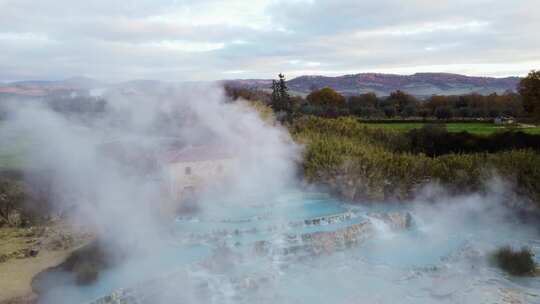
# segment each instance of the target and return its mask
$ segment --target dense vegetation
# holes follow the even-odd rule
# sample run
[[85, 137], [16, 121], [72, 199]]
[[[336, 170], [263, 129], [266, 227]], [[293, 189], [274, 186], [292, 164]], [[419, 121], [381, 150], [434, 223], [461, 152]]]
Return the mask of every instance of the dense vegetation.
[[0, 171], [0, 227], [6, 226], [13, 227], [22, 227], [29, 226], [41, 223], [47, 220], [51, 214], [50, 189], [46, 174], [37, 172], [30, 177], [23, 179], [21, 172], [9, 171]]
[[[408, 200], [412, 198], [420, 188], [429, 183], [438, 183], [455, 195], [488, 190], [490, 180], [498, 178], [513, 186], [515, 193], [509, 195], [508, 200], [515, 194], [540, 206], [540, 136], [535, 133], [538, 128], [516, 124], [495, 125], [488, 120], [503, 114], [532, 119], [537, 106], [524, 106], [523, 101], [529, 104], [539, 105], [537, 98], [540, 87], [535, 77], [538, 73], [533, 71], [520, 85], [520, 92], [527, 91], [528, 97], [509, 92], [502, 95], [493, 94], [488, 96], [473, 94], [461, 96], [433, 96], [423, 101], [398, 90], [387, 97], [379, 97], [374, 94], [367, 94], [345, 97], [329, 88], [314, 91], [305, 98], [287, 96], [294, 111], [292, 119], [285, 121], [295, 140], [305, 145], [305, 155], [303, 163], [304, 177], [309, 182], [326, 186], [339, 195], [352, 201]], [[470, 117], [479, 117], [481, 121], [459, 122]], [[387, 118], [383, 120], [373, 121], [365, 117]], [[408, 117], [416, 117], [417, 122], [403, 119]], [[430, 120], [437, 124], [428, 124]], [[274, 101], [270, 98], [270, 106]]]
[[[536, 202], [540, 202], [540, 154], [530, 149], [511, 150], [494, 153], [480, 152], [467, 154], [450, 151], [431, 156], [417, 150], [417, 144], [401, 132], [370, 127], [362, 124], [355, 118], [345, 118], [329, 119], [310, 116], [296, 120], [291, 129], [294, 138], [305, 145], [305, 156], [303, 167], [305, 176], [308, 181], [325, 185], [345, 198], [352, 200], [406, 200], [412, 198], [416, 190], [429, 182], [438, 182], [456, 194], [486, 190], [485, 181], [496, 176], [502, 177], [515, 185], [518, 193], [531, 199]], [[428, 144], [431, 130], [425, 132], [425, 139], [419, 134], [415, 135], [416, 141], [425, 140]]]
[[427, 124], [421, 128], [411, 130], [403, 135], [411, 142], [408, 151], [415, 153], [423, 153], [430, 156], [438, 156], [451, 153], [493, 153], [501, 151], [508, 151], [518, 149], [532, 149], [540, 153], [540, 136], [529, 134], [519, 131], [514, 132], [510, 131], [496, 132], [488, 136], [484, 136], [473, 134], [466, 132], [452, 133], [447, 131], [446, 125], [440, 124]]
[[[514, 186], [518, 195], [528, 198], [540, 206], [540, 135], [526, 134], [519, 132], [479, 132], [485, 136], [480, 136], [466, 132], [448, 132], [451, 124], [443, 125], [420, 124], [400, 130], [397, 124], [371, 124], [357, 117], [396, 117], [396, 121], [411, 116], [435, 117], [447, 120], [453, 117], [492, 117], [502, 114], [535, 116], [540, 108], [540, 72], [533, 72], [519, 84], [520, 95], [513, 93], [484, 96], [473, 94], [462, 96], [434, 96], [422, 102], [400, 90], [382, 98], [372, 94], [345, 97], [329, 88], [314, 91], [305, 98], [289, 96], [284, 75], [273, 83], [272, 94], [250, 90], [227, 87], [226, 92], [232, 102], [240, 98], [259, 101], [251, 104], [266, 117], [275, 116], [289, 128], [295, 140], [305, 145], [305, 157], [302, 165], [306, 181], [324, 185], [343, 197], [352, 200], [406, 200], [412, 198], [417, 190], [428, 183], [439, 183], [456, 194], [486, 190], [485, 182], [494, 177], [500, 177]], [[40, 219], [28, 210], [47, 209], [48, 191], [42, 182], [27, 185], [28, 181], [10, 176], [0, 176], [0, 225], [25, 225]], [[82, 115], [94, 117], [106, 110], [107, 102], [99, 98], [80, 96], [58, 96], [45, 100], [52, 109], [66, 115]], [[12, 157], [6, 157], [0, 148], [0, 165], [13, 162]]]
[[467, 132], [468, 133], [478, 135], [489, 135], [506, 131], [520, 131], [529, 134], [540, 134], [540, 126], [517, 124], [508, 124], [502, 125], [487, 121], [482, 122], [468, 121], [432, 121], [390, 120], [373, 121], [369, 120], [362, 120], [362, 123], [374, 127], [395, 130], [405, 132], [415, 129], [420, 129], [429, 124], [438, 124], [444, 126], [448, 132], [453, 133]]
[[0, 226], [17, 226], [22, 224], [21, 214], [24, 213], [17, 210], [23, 211], [22, 205], [24, 200], [24, 192], [22, 186], [20, 182], [10, 180], [5, 178], [0, 178]]
[[523, 105], [525, 110], [538, 120], [540, 117], [540, 71], [534, 71], [534, 70], [529, 73], [527, 77], [522, 80], [519, 85], [518, 90], [523, 100]]
[[343, 96], [331, 88], [325, 88], [314, 90], [305, 98], [298, 96], [292, 97], [288, 94], [284, 76], [280, 74], [279, 80], [273, 82], [271, 95], [264, 92], [237, 88], [227, 88], [228, 95], [234, 98], [242, 97], [249, 100], [255, 97], [259, 100], [268, 102], [277, 112], [287, 112], [290, 119], [292, 113], [332, 118], [349, 115], [378, 120], [383, 119], [436, 119], [440, 120], [459, 119], [463, 120], [480, 119], [491, 119], [499, 117], [525, 117], [540, 119], [540, 71], [532, 71], [527, 77], [522, 80], [518, 88], [519, 94], [511, 91], [501, 94], [482, 95], [474, 93], [464, 95], [446, 96], [434, 95], [425, 99], [421, 100], [400, 90], [393, 92], [388, 96], [378, 96], [373, 93], [368, 93], [349, 96]]
[[87, 116], [96, 115], [105, 111], [107, 105], [106, 100], [100, 97], [96, 97], [84, 95], [79, 95], [75, 96], [59, 96], [49, 97], [45, 99], [45, 103], [53, 110], [60, 113], [65, 114], [74, 114], [83, 115]]
[[523, 248], [520, 250], [513, 250], [510, 246], [506, 246], [499, 249], [493, 253], [492, 258], [493, 261], [498, 267], [512, 275], [519, 276], [528, 276], [535, 275], [536, 271], [536, 264], [533, 259], [533, 254], [531, 250], [527, 248]]
[[350, 96], [346, 98], [328, 87], [320, 90], [312, 92], [305, 100], [301, 101], [301, 113], [327, 117], [332, 117], [352, 115], [364, 118], [378, 119], [399, 118], [424, 118], [445, 119], [459, 118], [463, 119], [478, 118], [495, 118], [501, 116], [507, 116], [520, 117], [524, 115], [524, 110], [522, 100], [519, 94], [508, 92], [502, 95], [494, 94], [486, 96], [474, 94], [455, 96], [432, 96], [425, 100], [420, 100], [413, 96], [401, 91], [392, 92], [389, 97], [379, 97], [372, 93]]

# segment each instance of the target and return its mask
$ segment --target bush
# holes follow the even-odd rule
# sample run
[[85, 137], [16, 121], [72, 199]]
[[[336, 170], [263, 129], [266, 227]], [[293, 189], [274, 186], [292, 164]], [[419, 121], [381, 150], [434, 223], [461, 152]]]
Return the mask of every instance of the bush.
[[86, 285], [94, 283], [98, 278], [100, 272], [112, 265], [112, 261], [105, 251], [104, 245], [97, 241], [95, 241], [73, 252], [59, 267], [61, 270], [73, 273], [75, 275], [76, 283], [79, 285]]
[[503, 270], [507, 272], [512, 275], [519, 276], [527, 276], [534, 275], [536, 271], [536, 265], [533, 259], [534, 254], [531, 251], [531, 250], [525, 247], [518, 251], [514, 251], [510, 246], [506, 246], [499, 249], [493, 253], [492, 258], [494, 263]]
[[447, 107], [439, 107], [435, 109], [435, 115], [437, 118], [438, 119], [448, 119], [452, 117], [452, 111]]
[[47, 180], [48, 176], [47, 172], [25, 172], [24, 181], [22, 172], [14, 172], [0, 171], [0, 226], [18, 227], [42, 224], [48, 220], [52, 214], [52, 209], [50, 180]]
[[76, 270], [76, 284], [81, 286], [88, 285], [93, 283], [98, 280], [99, 273], [98, 269], [93, 265], [89, 263], [84, 263], [86, 264], [81, 264]]
[[386, 116], [386, 117], [391, 118], [395, 116], [396, 114], [395, 108], [391, 106], [388, 106], [383, 108], [383, 111]]
[[417, 153], [423, 153], [430, 156], [439, 156], [452, 153], [494, 153], [498, 152], [525, 149], [531, 149], [536, 151], [540, 151], [540, 135], [528, 134], [518, 131], [501, 131], [487, 136], [472, 134], [467, 132], [453, 133], [447, 132], [444, 124], [436, 125], [428, 124], [419, 129], [414, 129], [408, 132], [404, 135], [411, 141], [411, 148], [408, 152]]
[[9, 226], [19, 226], [23, 224], [21, 216], [22, 210], [22, 206], [24, 199], [24, 193], [22, 183], [8, 179], [4, 178], [0, 178], [0, 226], [6, 225]]
[[417, 146], [428, 147], [442, 133], [447, 133], [444, 129], [437, 126], [427, 126], [413, 144], [405, 134], [398, 131], [381, 129], [364, 125], [356, 119], [348, 117], [329, 119], [314, 117], [301, 117], [291, 127], [291, 132], [296, 141], [304, 145], [303, 171], [307, 181], [327, 186], [337, 194], [352, 201], [369, 200], [410, 200], [417, 189], [430, 182], [438, 182], [452, 193], [460, 194], [487, 190], [485, 181], [490, 179], [494, 173], [513, 183], [516, 191], [520, 196], [529, 198], [540, 207], [540, 154], [532, 150], [515, 150], [492, 153], [460, 153], [436, 154], [432, 157], [423, 153], [411, 153]]
[[347, 106], [345, 97], [340, 94], [332, 89], [327, 87], [320, 90], [314, 91], [309, 94], [306, 99], [310, 105], [336, 108], [345, 107]]

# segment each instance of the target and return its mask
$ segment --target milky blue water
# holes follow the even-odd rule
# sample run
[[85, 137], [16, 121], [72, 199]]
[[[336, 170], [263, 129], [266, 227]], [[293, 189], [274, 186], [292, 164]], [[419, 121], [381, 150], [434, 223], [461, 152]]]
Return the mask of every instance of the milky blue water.
[[[159, 247], [147, 254], [101, 274], [94, 285], [83, 287], [75, 287], [71, 277], [60, 274], [54, 280], [65, 280], [65, 286], [47, 292], [42, 298], [42, 303], [86, 303], [119, 288], [134, 286], [170, 274], [182, 274], [168, 280], [167, 289], [175, 289], [182, 295], [173, 299], [190, 303], [540, 303], [540, 281], [536, 278], [515, 278], [507, 276], [488, 262], [489, 254], [500, 245], [527, 246], [540, 255], [540, 238], [535, 230], [508, 219], [503, 212], [493, 210], [492, 206], [471, 209], [469, 205], [463, 207], [457, 202], [451, 207], [437, 207], [421, 205], [379, 205], [372, 207], [351, 206], [323, 194], [313, 193], [290, 192], [274, 198], [254, 198], [246, 202], [215, 201], [201, 203], [206, 205], [200, 213], [183, 216], [172, 223], [171, 232]], [[287, 247], [287, 236], [324, 231], [335, 231], [369, 220], [376, 223], [375, 235], [364, 242], [350, 248], [316, 256], [283, 256], [277, 250], [267, 257], [253, 254], [254, 242], [267, 241], [279, 248]], [[371, 213], [389, 211], [410, 212], [414, 221], [412, 229], [395, 231], [373, 219]], [[319, 225], [305, 225], [304, 220], [344, 213], [352, 215], [338, 222]], [[165, 303], [177, 302], [168, 298]]]

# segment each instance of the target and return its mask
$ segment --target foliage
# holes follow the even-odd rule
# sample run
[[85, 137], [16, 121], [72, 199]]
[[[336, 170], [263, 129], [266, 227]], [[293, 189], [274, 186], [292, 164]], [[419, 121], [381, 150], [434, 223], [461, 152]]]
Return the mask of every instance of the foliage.
[[475, 93], [457, 96], [445, 96], [435, 95], [427, 99], [425, 103], [422, 105], [422, 109], [426, 111], [429, 116], [434, 116], [441, 119], [447, 119], [451, 117], [477, 117], [475, 118], [495, 117], [502, 115], [521, 116], [523, 111], [523, 107], [520, 96], [514, 93], [509, 92], [501, 95], [495, 94], [485, 96]]
[[434, 117], [438, 119], [449, 119], [453, 117], [468, 118], [484, 118], [488, 117], [493, 118], [502, 115], [517, 116], [522, 116], [523, 112], [523, 107], [520, 95], [510, 92], [500, 95], [496, 94], [492, 94], [485, 96], [477, 94], [470, 94], [455, 96], [442, 96], [434, 95], [421, 102], [416, 98], [402, 91], [397, 91], [386, 97], [379, 97], [372, 93], [358, 95], [348, 97], [348, 106], [351, 114], [361, 117], [399, 117], [403, 118], [412, 117]]
[[540, 71], [536, 71], [532, 70], [526, 78], [522, 79], [518, 87], [519, 92], [523, 99], [523, 104], [525, 111], [532, 115], [537, 119], [540, 119]]
[[282, 74], [278, 74], [279, 80], [272, 80], [272, 88], [271, 103], [272, 107], [277, 114], [278, 112], [278, 118], [283, 121], [284, 120], [289, 120], [292, 118], [293, 110], [292, 100], [291, 99], [288, 92], [288, 88], [286, 84], [285, 76]]
[[389, 118], [391, 118], [395, 116], [396, 114], [395, 108], [392, 106], [387, 106], [383, 108], [384, 115]]
[[105, 248], [102, 243], [98, 241], [95, 241], [75, 251], [59, 266], [62, 271], [70, 272], [74, 274], [77, 285], [88, 285], [96, 281], [100, 272], [114, 264], [112, 258], [105, 252]]
[[225, 93], [230, 100], [235, 101], [239, 99], [243, 99], [249, 101], [260, 101], [266, 103], [270, 103], [270, 98], [269, 94], [259, 90], [255, 90], [231, 86], [226, 84], [224, 87]]
[[272, 109], [271, 107], [260, 101], [253, 101], [248, 103], [248, 105], [256, 111], [264, 122], [271, 124], [275, 124], [274, 123], [276, 119], [275, 114]]
[[62, 95], [60, 96], [54, 96], [48, 97], [45, 101], [48, 106], [53, 110], [60, 113], [65, 114], [73, 114], [96, 115], [105, 112], [107, 104], [104, 98], [98, 97], [89, 96], [81, 95], [75, 96], [65, 95], [67, 96]]
[[396, 112], [399, 114], [404, 114], [406, 108], [409, 108], [409, 112], [412, 109], [416, 108], [418, 101], [414, 96], [406, 94], [405, 92], [398, 90], [396, 91], [391, 93], [387, 101], [391, 104], [395, 105]]
[[28, 171], [23, 182], [21, 172], [16, 170], [12, 171], [0, 171], [0, 226], [4, 225], [13, 227], [39, 224], [49, 219], [53, 209], [50, 200], [52, 196], [50, 186], [49, 174], [42, 172], [32, 172]]
[[452, 117], [452, 113], [450, 109], [450, 108], [442, 106], [436, 108], [434, 113], [438, 120], [439, 119], [448, 119]]
[[[345, 97], [329, 87], [321, 89], [314, 87], [312, 91], [305, 99], [299, 96], [290, 97], [284, 75], [280, 74], [279, 80], [273, 81], [272, 90], [272, 95], [264, 98], [252, 99], [265, 101], [269, 99], [276, 113], [289, 113], [298, 111], [304, 114], [335, 118], [340, 116], [353, 115], [364, 118], [374, 118], [393, 117], [406, 118], [415, 117], [449, 119], [454, 117], [459, 118], [494, 118], [502, 115], [507, 116], [522, 117], [524, 113], [524, 104], [520, 95], [510, 91], [500, 94], [495, 93], [488, 95], [472, 94], [442, 96], [438, 95], [431, 96], [421, 100], [400, 90], [393, 92], [388, 96], [378, 96], [374, 93], [366, 93]], [[527, 89], [523, 94], [529, 96], [537, 96], [535, 91]], [[529, 83], [524, 80], [522, 84], [523, 88], [534, 87], [534, 82], [529, 86], [524, 85]], [[241, 94], [249, 96], [247, 92], [232, 92], [232, 94]]]
[[4, 225], [11, 226], [17, 226], [21, 225], [22, 221], [20, 210], [23, 204], [25, 197], [22, 184], [20, 182], [14, 181], [4, 178], [0, 178], [0, 226]]
[[311, 92], [307, 97], [307, 102], [311, 105], [320, 106], [330, 108], [338, 108], [346, 106], [346, 102], [345, 97], [338, 93], [334, 90], [328, 87], [322, 89]]
[[[303, 167], [306, 179], [311, 182], [322, 184], [346, 198], [352, 200], [387, 200], [391, 199], [404, 200], [410, 199], [416, 190], [428, 182], [438, 182], [452, 191], [461, 194], [470, 191], [486, 191], [484, 181], [492, 177], [495, 173], [516, 184], [516, 191], [524, 196], [529, 197], [536, 202], [540, 202], [540, 155], [530, 150], [515, 150], [493, 153], [447, 154], [431, 157], [423, 153], [414, 153], [414, 148], [409, 138], [400, 131], [370, 127], [353, 118], [326, 119], [311, 116], [296, 120], [290, 131], [297, 142], [304, 144], [305, 148]], [[441, 130], [433, 130], [435, 134]]]
[[[488, 122], [469, 122], [471, 121], [464, 122], [450, 121], [452, 122], [439, 123], [445, 126], [448, 132], [453, 133], [466, 132], [471, 134], [488, 136], [498, 132], [515, 131], [519, 131], [528, 134], [540, 134], [540, 127], [523, 127], [512, 125], [503, 126]], [[395, 130], [405, 132], [415, 129], [419, 129], [431, 122], [423, 122], [420, 120], [371, 120], [369, 121], [362, 121], [363, 124], [372, 128], [377, 128]], [[432, 120], [431, 123], [436, 123], [436, 120]]]
[[376, 110], [378, 100], [377, 96], [373, 93], [363, 94], [354, 96], [350, 96], [347, 100], [347, 103], [349, 107], [350, 113], [354, 115], [361, 116], [370, 117]]
[[532, 149], [540, 153], [540, 136], [528, 134], [519, 131], [515, 132], [510, 131], [494, 133], [488, 136], [483, 136], [472, 134], [466, 132], [452, 133], [448, 132], [444, 124], [428, 124], [419, 129], [414, 129], [404, 134], [410, 141], [411, 147], [410, 152], [417, 153], [423, 153], [431, 156], [435, 156], [453, 153], [480, 153], [484, 152], [491, 153], [510, 150], [521, 149]]
[[534, 275], [536, 271], [536, 265], [533, 259], [534, 255], [531, 250], [525, 247], [520, 250], [514, 250], [509, 246], [505, 246], [495, 251], [492, 255], [492, 259], [495, 264], [502, 269], [512, 275], [519, 276], [527, 276]]

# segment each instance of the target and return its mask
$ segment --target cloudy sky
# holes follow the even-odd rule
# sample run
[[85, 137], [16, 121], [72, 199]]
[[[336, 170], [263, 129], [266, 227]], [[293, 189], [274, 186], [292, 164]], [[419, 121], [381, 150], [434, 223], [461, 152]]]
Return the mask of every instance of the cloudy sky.
[[540, 69], [540, 6], [537, 0], [277, 0], [121, 0], [91, 0], [85, 1], [63, 0], [0, 0], [0, 81], [31, 79], [59, 79], [75, 76], [87, 76], [112, 81], [132, 79], [205, 80], [243, 78], [271, 78], [281, 71], [290, 77], [306, 74], [336, 75], [363, 72], [376, 72], [410, 74], [417, 72], [448, 72], [492, 76], [523, 75], [531, 69]]

